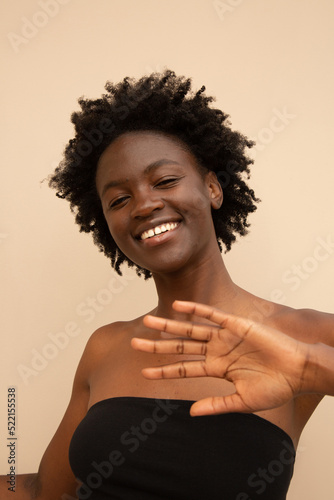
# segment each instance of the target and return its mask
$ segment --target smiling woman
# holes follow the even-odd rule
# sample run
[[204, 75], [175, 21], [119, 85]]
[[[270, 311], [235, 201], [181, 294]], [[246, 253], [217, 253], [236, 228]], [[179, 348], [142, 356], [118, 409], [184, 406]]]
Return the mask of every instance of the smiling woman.
[[[81, 231], [92, 232], [94, 240], [120, 275], [122, 262], [135, 267], [138, 274], [153, 278], [158, 296], [157, 306], [144, 317], [106, 325], [91, 335], [78, 367], [68, 408], [58, 429], [43, 457], [38, 473], [30, 477], [18, 476], [17, 491], [20, 500], [73, 500], [76, 493], [78, 499], [189, 500], [217, 499], [249, 500], [258, 495], [267, 500], [284, 500], [292, 477], [296, 448], [303, 428], [324, 394], [333, 394], [333, 316], [315, 311], [297, 310], [256, 297], [233, 282], [222, 259], [221, 249], [229, 250], [237, 235], [245, 235], [249, 225], [247, 219], [258, 201], [246, 182], [252, 161], [245, 155], [252, 142], [230, 128], [226, 114], [210, 106], [213, 99], [204, 94], [204, 86], [197, 92], [191, 91], [191, 81], [168, 71], [135, 81], [126, 78], [119, 84], [106, 84], [107, 94], [96, 100], [80, 100], [82, 111], [71, 115], [77, 134], [67, 145], [63, 161], [50, 178], [50, 187], [57, 189], [57, 195], [69, 201]], [[261, 303], [261, 324], [252, 323], [251, 319]], [[1, 482], [4, 499], [11, 498]]]
[[97, 190], [101, 199], [104, 214], [110, 233], [120, 250], [139, 267], [153, 272], [167, 271], [172, 272], [189, 263], [195, 256], [195, 247], [200, 251], [209, 242], [219, 252], [212, 221], [211, 209], [220, 208], [222, 201], [222, 189], [214, 174], [208, 171], [204, 174], [203, 169], [198, 166], [195, 157], [178, 141], [162, 134], [150, 132], [134, 132], [121, 135], [111, 144], [102, 155], [98, 163], [96, 179]]
[[[92, 100], [79, 99], [82, 111], [73, 113], [72, 120], [76, 129], [76, 136], [68, 143], [62, 163], [50, 179], [50, 187], [57, 189], [57, 195], [67, 199], [76, 213], [76, 219], [81, 231], [92, 232], [95, 242], [110, 260], [116, 271], [120, 273], [120, 266], [125, 260], [130, 266], [134, 265], [130, 258], [122, 252], [110, 235], [95, 187], [96, 170], [98, 163], [104, 163], [103, 157], [108, 155], [106, 148], [119, 137], [135, 132], [154, 132], [156, 147], [160, 136], [161, 155], [149, 160], [145, 167], [155, 170], [165, 158], [169, 160], [169, 167], [173, 165], [173, 158], [166, 154], [167, 148], [161, 144], [162, 135], [180, 153], [191, 155], [188, 159], [203, 175], [209, 170], [216, 173], [217, 178], [226, 189], [224, 196], [224, 206], [211, 213], [219, 246], [229, 250], [237, 235], [246, 235], [248, 226], [247, 215], [256, 209], [254, 202], [258, 201], [253, 192], [246, 184], [244, 178], [249, 176], [249, 165], [253, 162], [246, 156], [246, 149], [254, 144], [238, 132], [232, 131], [229, 125], [228, 116], [220, 110], [210, 107], [213, 98], [205, 95], [203, 86], [198, 92], [191, 91], [191, 79], [176, 76], [174, 72], [168, 70], [162, 74], [152, 74], [137, 81], [126, 78], [118, 84], [106, 83], [107, 92], [100, 99]], [[121, 171], [118, 178], [110, 179], [103, 189], [125, 180]], [[147, 279], [151, 274], [150, 270], [136, 265], [137, 274], [143, 274]], [[144, 155], [145, 145], [139, 151]], [[80, 180], [77, 178], [80, 171]]]

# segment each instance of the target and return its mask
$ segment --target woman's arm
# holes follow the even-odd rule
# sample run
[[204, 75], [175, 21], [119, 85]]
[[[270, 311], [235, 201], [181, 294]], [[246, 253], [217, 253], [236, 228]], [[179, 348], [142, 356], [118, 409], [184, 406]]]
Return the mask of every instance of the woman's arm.
[[143, 370], [143, 375], [150, 379], [165, 378], [198, 377], [207, 376], [224, 378], [234, 383], [236, 390], [234, 394], [223, 397], [211, 397], [196, 402], [191, 409], [191, 415], [199, 415], [232, 412], [251, 412], [264, 410], [280, 406], [297, 396], [307, 393], [334, 395], [334, 348], [324, 344], [310, 344], [299, 341], [273, 328], [239, 317], [228, 314], [206, 305], [189, 302], [175, 301], [173, 306], [177, 311], [189, 313], [209, 320], [211, 324], [197, 324], [147, 316], [144, 320], [145, 325], [156, 330], [163, 331], [183, 337], [169, 340], [157, 340], [133, 339], [132, 346], [136, 349], [149, 352], [199, 355], [201, 359], [193, 361], [185, 361]]
[[7, 476], [0, 476], [0, 491], [2, 500], [30, 500], [34, 498], [37, 498], [35, 494], [36, 493], [36, 489], [37, 473], [33, 474], [21, 474], [16, 476], [15, 481], [15, 491], [9, 490], [10, 486]]
[[334, 396], [334, 348], [326, 344], [319, 343], [311, 345], [310, 350], [309, 366], [305, 374], [304, 393], [318, 393], [318, 394]]
[[88, 405], [89, 397], [88, 374], [91, 369], [92, 360], [94, 359], [94, 334], [88, 342], [85, 350], [78, 366], [73, 385], [72, 395], [67, 409], [61, 422], [55, 434], [45, 452], [43, 456], [37, 474], [22, 474], [16, 476], [15, 485], [15, 492], [8, 490], [9, 486], [6, 475], [0, 478], [0, 500], [76, 500], [76, 491], [78, 484], [73, 474], [69, 464], [68, 453], [70, 441], [74, 431], [86, 414]]
[[71, 437], [76, 427], [85, 414], [85, 409], [88, 402], [85, 391], [81, 391], [77, 384], [74, 384], [73, 393], [67, 410], [55, 434], [47, 448], [43, 456], [37, 473], [33, 474], [20, 474], [15, 476], [15, 491], [8, 490], [10, 486], [7, 482], [7, 476], [0, 476], [0, 500], [61, 500], [65, 498], [69, 500], [76, 500], [75, 490], [78, 485], [70, 468], [67, 455]]

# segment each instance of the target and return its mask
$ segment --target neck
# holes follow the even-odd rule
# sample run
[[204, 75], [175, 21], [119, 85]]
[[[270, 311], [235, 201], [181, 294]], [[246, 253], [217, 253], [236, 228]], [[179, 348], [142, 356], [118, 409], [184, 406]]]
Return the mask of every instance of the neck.
[[158, 299], [158, 305], [154, 312], [155, 315], [175, 319], [192, 319], [174, 311], [172, 307], [173, 300], [181, 300], [197, 302], [211, 305], [227, 311], [233, 310], [233, 305], [241, 290], [238, 286], [234, 284], [230, 277], [219, 252], [217, 256], [200, 263], [196, 268], [184, 269], [180, 272], [164, 274], [153, 275], [157, 289]]

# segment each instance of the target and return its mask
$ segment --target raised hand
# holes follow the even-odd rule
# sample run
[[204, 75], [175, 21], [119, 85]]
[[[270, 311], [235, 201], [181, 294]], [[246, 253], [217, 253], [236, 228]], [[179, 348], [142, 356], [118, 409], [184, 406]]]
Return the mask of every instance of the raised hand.
[[214, 414], [232, 412], [252, 412], [279, 407], [301, 393], [304, 372], [307, 365], [309, 345], [299, 341], [279, 331], [264, 325], [253, 322], [247, 319], [227, 314], [210, 306], [191, 302], [175, 301], [172, 307], [177, 311], [192, 314], [210, 321], [210, 324], [171, 320], [150, 316], [144, 317], [144, 324], [150, 328], [174, 334], [182, 338], [155, 340], [133, 338], [132, 347], [138, 350], [157, 353], [200, 355], [200, 360], [183, 361], [143, 370], [143, 375], [149, 379], [194, 377], [219, 377], [234, 383], [236, 390], [234, 394], [223, 397], [217, 396], [197, 401], [191, 408], [191, 415]]

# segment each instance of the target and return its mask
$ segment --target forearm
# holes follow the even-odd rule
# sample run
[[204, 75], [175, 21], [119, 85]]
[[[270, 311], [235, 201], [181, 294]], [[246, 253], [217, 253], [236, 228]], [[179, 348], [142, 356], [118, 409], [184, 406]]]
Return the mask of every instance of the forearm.
[[34, 500], [39, 498], [38, 493], [38, 477], [37, 473], [33, 474], [20, 474], [15, 476], [15, 480], [10, 481], [10, 477], [5, 475], [0, 476], [0, 496], [1, 500]]
[[334, 396], [334, 348], [326, 344], [318, 343], [310, 346], [309, 353], [303, 376], [302, 387], [302, 393], [317, 393], [319, 394]]

